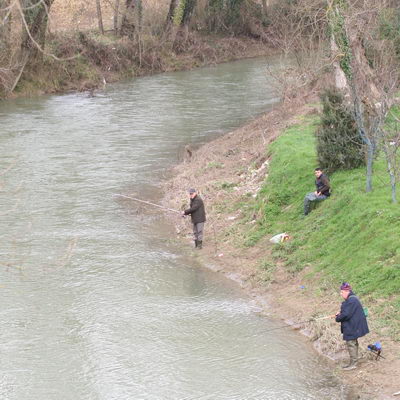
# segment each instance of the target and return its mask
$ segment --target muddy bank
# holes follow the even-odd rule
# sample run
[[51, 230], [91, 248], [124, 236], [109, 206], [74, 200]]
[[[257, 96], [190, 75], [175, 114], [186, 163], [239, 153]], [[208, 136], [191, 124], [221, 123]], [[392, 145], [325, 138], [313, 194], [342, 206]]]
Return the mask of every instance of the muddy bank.
[[[16, 90], [9, 96], [14, 97], [90, 90], [101, 89], [108, 83], [115, 82], [119, 80], [165, 72], [191, 69], [235, 60], [271, 54], [275, 52], [259, 40], [246, 37], [229, 37], [192, 33], [183, 41], [172, 43], [166, 39], [149, 36], [138, 43], [125, 38], [116, 37], [111, 34], [104, 35], [88, 32], [62, 33], [53, 34], [49, 39], [48, 50], [63, 61], [57, 61], [50, 57], [46, 57], [40, 69], [33, 72], [23, 71]], [[6, 94], [0, 92], [0, 98]]]
[[[317, 351], [330, 359], [335, 373], [355, 390], [351, 397], [367, 400], [394, 399], [393, 393], [400, 390], [398, 379], [400, 374], [399, 347], [395, 342], [385, 341], [385, 359], [377, 360], [367, 349], [367, 345], [381, 339], [372, 333], [360, 339], [361, 359], [359, 368], [352, 372], [342, 372], [341, 365], [347, 357], [339, 325], [329, 319], [299, 325], [295, 323], [337, 312], [341, 302], [336, 289], [329, 287], [324, 288], [325, 296], [315, 298], [312, 290], [325, 284], [323, 274], [303, 282], [311, 267], [297, 273], [291, 273], [272, 257], [272, 246], [267, 235], [251, 248], [243, 245], [247, 232], [256, 220], [245, 222], [241, 219], [242, 211], [252, 197], [256, 196], [269, 171], [268, 145], [288, 127], [301, 121], [304, 115], [320, 112], [316, 106], [294, 105], [290, 107], [279, 106], [244, 126], [217, 139], [193, 152], [187, 152], [185, 160], [172, 171], [172, 178], [165, 183], [165, 204], [173, 208], [183, 209], [187, 204], [187, 188], [194, 186], [199, 190], [206, 204], [207, 217], [205, 245], [202, 251], [193, 251], [193, 256], [199, 258], [203, 264], [235, 281], [262, 306], [267, 315], [281, 319], [309, 337]], [[192, 246], [190, 224], [188, 220], [177, 222], [173, 220], [178, 240], [183, 240], [188, 247]], [[273, 273], [262, 266], [274, 263]]]

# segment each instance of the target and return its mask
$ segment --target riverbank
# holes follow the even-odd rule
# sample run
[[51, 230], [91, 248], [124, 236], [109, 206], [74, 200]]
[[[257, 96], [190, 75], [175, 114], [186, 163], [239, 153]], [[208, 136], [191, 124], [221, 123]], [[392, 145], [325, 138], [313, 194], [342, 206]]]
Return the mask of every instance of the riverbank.
[[115, 37], [112, 33], [101, 35], [97, 32], [86, 32], [68, 33], [64, 32], [50, 35], [48, 39], [48, 51], [58, 57], [61, 61], [56, 60], [50, 57], [45, 57], [44, 62], [39, 71], [30, 72], [24, 71], [14, 92], [9, 97], [28, 97], [37, 95], [101, 89], [108, 83], [140, 76], [150, 75], [163, 72], [186, 70], [240, 59], [249, 58], [270, 54], [274, 52], [259, 40], [246, 37], [226, 37], [218, 35], [190, 33], [186, 39], [173, 43], [165, 39], [150, 36], [143, 38], [141, 42], [133, 41], [126, 38]]
[[[391, 251], [391, 242], [377, 248], [376, 254], [371, 251], [366, 256], [372, 271], [359, 271], [359, 266], [350, 264], [353, 255], [359, 256], [351, 246], [351, 241], [341, 229], [349, 229], [344, 220], [334, 217], [341, 213], [358, 232], [349, 230], [353, 237], [367, 228], [358, 226], [362, 221], [369, 220], [377, 235], [392, 237], [387, 231], [377, 230], [378, 223], [386, 224], [385, 213], [397, 216], [399, 211], [379, 199], [380, 191], [372, 201], [374, 215], [379, 211], [382, 217], [376, 223], [373, 215], [359, 216], [355, 211], [361, 208], [359, 204], [351, 204], [353, 200], [346, 191], [346, 179], [360, 179], [359, 196], [364, 203], [362, 169], [332, 176], [335, 196], [321, 205], [307, 219], [301, 218], [301, 202], [305, 192], [313, 189], [312, 169], [316, 167], [313, 146], [313, 134], [318, 117], [319, 104], [309, 105], [279, 106], [239, 129], [223, 136], [186, 155], [186, 160], [172, 171], [173, 176], [165, 185], [165, 201], [170, 207], [182, 209], [187, 205], [186, 188], [196, 186], [206, 203], [208, 218], [204, 250], [192, 253], [207, 266], [238, 282], [245, 291], [262, 305], [266, 314], [282, 319], [309, 337], [316, 350], [330, 359], [336, 374], [355, 389], [353, 398], [370, 399], [392, 399], [394, 393], [400, 390], [398, 379], [400, 371], [398, 336], [398, 295], [395, 290], [397, 275], [393, 275], [386, 292], [379, 289], [385, 284], [387, 269], [380, 270], [381, 265], [398, 261], [383, 257]], [[341, 372], [341, 360], [348, 358], [337, 324], [330, 319], [296, 326], [296, 322], [336, 313], [341, 302], [337, 288], [342, 280], [350, 280], [370, 313], [369, 322], [372, 333], [359, 341], [363, 359], [358, 370], [351, 372]], [[186, 240], [188, 246], [192, 246], [189, 222], [185, 220], [174, 226], [179, 240]], [[367, 345], [379, 340], [383, 345], [385, 359], [377, 360], [367, 349]], [[286, 231], [291, 239], [280, 245], [274, 245], [269, 240], [273, 235]], [[382, 276], [376, 276], [377, 287], [362, 282], [374, 271]], [[352, 266], [347, 270], [338, 268], [332, 258], [335, 254], [340, 264]], [[398, 229], [397, 220], [392, 218], [392, 229]], [[337, 274], [330, 269], [327, 262], [336, 268]], [[359, 241], [353, 245], [364, 251]], [[332, 251], [324, 243], [334, 246]], [[316, 242], [316, 249], [310, 242]]]

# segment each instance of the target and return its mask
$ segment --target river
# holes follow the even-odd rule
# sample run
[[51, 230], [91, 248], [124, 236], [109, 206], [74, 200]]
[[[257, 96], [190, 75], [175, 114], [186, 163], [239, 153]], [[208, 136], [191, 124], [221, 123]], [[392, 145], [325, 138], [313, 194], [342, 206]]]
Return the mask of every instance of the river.
[[265, 72], [265, 60], [257, 59], [237, 62], [191, 71], [156, 75], [110, 85], [92, 96], [82, 93], [14, 100], [0, 103], [0, 197], [0, 293], [1, 297], [0, 352], [0, 397], [9, 400], [159, 400], [344, 399], [345, 389], [336, 381], [327, 362], [315, 354], [306, 340], [290, 330], [267, 331], [280, 323], [257, 315], [258, 308], [234, 283], [203, 267], [165, 235], [165, 222], [153, 212], [137, 212], [125, 201], [117, 201], [113, 193], [138, 193], [142, 198], [158, 201], [160, 183], [169, 167], [176, 163], [183, 146], [188, 143], [200, 144], [236, 127], [270, 107], [277, 101]]

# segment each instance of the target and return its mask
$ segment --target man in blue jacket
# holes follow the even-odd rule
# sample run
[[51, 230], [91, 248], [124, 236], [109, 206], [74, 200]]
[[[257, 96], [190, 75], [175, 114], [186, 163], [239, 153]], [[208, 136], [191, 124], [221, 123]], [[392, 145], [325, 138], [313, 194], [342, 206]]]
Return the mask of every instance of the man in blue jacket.
[[340, 293], [344, 300], [342, 303], [340, 312], [336, 314], [336, 322], [341, 322], [341, 332], [346, 343], [350, 358], [350, 363], [342, 368], [345, 370], [355, 370], [358, 359], [358, 338], [363, 336], [369, 333], [368, 326], [364, 310], [358, 297], [352, 292], [352, 288], [348, 283], [344, 282], [340, 288]]

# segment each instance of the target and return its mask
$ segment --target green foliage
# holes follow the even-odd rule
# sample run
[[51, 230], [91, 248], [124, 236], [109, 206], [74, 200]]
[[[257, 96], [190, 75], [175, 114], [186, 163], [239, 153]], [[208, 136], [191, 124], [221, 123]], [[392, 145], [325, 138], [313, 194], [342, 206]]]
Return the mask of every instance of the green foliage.
[[[272, 220], [278, 222], [284, 209], [288, 206], [293, 204], [293, 198], [302, 198], [306, 192], [314, 191], [313, 171], [316, 165], [316, 159], [315, 154], [310, 154], [309, 149], [315, 147], [315, 139], [313, 133], [318, 120], [314, 117], [305, 124], [292, 126], [288, 129], [286, 134], [282, 136], [270, 146], [270, 151], [272, 159], [269, 169], [271, 172], [268, 176], [268, 183], [263, 186], [258, 196], [257, 212], [261, 212], [262, 223], [270, 225]], [[294, 214], [301, 213], [301, 204], [284, 211], [288, 214]], [[279, 151], [283, 147], [287, 147], [288, 151]]]
[[212, 168], [220, 169], [224, 167], [224, 164], [219, 162], [213, 161], [212, 161], [208, 163], [206, 167], [208, 169], [214, 169]]
[[365, 164], [365, 158], [362, 140], [359, 135], [352, 116], [343, 103], [343, 96], [338, 92], [334, 90], [325, 90], [321, 96], [323, 107], [323, 112], [320, 126], [316, 133], [317, 141], [317, 151], [318, 163], [320, 167], [330, 174], [339, 169], [350, 169], [359, 167]]
[[380, 31], [382, 38], [389, 40], [393, 42], [396, 53], [399, 58], [400, 56], [400, 9], [390, 8], [384, 10], [380, 16]]
[[167, 19], [176, 27], [181, 27], [185, 25], [188, 26], [195, 7], [196, 7], [197, 0], [181, 0], [177, 1], [171, 1]]
[[270, 260], [266, 259], [259, 261], [258, 267], [261, 271], [261, 279], [266, 282], [270, 282], [273, 281], [276, 268], [276, 263], [272, 263]]
[[214, 32], [227, 32], [237, 34], [247, 34], [249, 30], [248, 24], [250, 19], [254, 18], [258, 21], [262, 21], [263, 15], [261, 5], [252, 0], [209, 0], [206, 8], [208, 29]]
[[216, 185], [217, 188], [220, 189], [230, 191], [234, 190], [232, 189], [237, 186], [237, 184], [229, 182], [218, 182]]
[[400, 126], [399, 122], [400, 118], [400, 106], [396, 106], [392, 107], [388, 115], [385, 126], [385, 134], [389, 140], [396, 140], [396, 139], [399, 134], [400, 130]]
[[184, 12], [187, 4], [188, 0], [181, 0], [178, 6], [175, 10], [175, 12], [173, 16], [173, 22], [175, 26], [180, 26], [183, 21]]
[[336, 284], [342, 281], [350, 281], [359, 295], [385, 299], [385, 308], [380, 316], [382, 324], [391, 323], [394, 330], [400, 328], [400, 304], [398, 296], [400, 288], [400, 253], [398, 242], [400, 227], [400, 208], [390, 202], [390, 187], [386, 174], [385, 160], [376, 159], [374, 179], [375, 191], [368, 194], [364, 190], [364, 168], [338, 171], [331, 176], [333, 195], [305, 218], [302, 214], [303, 195], [314, 190], [313, 170], [316, 165], [315, 142], [314, 132], [318, 123], [317, 118], [304, 120], [302, 125], [292, 126], [270, 146], [271, 159], [268, 177], [253, 207], [253, 213], [259, 214], [258, 224], [248, 235], [248, 244], [253, 244], [268, 232], [274, 233], [287, 232], [293, 237], [291, 241], [274, 246], [273, 256], [286, 264], [289, 271], [295, 273], [309, 266], [309, 276], [321, 276]]

